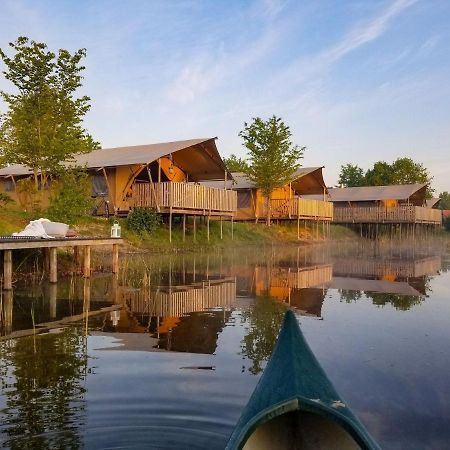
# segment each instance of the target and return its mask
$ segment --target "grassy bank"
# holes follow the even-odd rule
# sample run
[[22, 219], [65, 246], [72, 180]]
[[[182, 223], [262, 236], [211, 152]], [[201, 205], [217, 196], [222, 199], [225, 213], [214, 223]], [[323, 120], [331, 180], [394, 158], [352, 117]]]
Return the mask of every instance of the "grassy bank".
[[[253, 245], [275, 243], [298, 243], [296, 223], [267, 226], [263, 224], [245, 223], [234, 223], [232, 237], [231, 222], [223, 222], [223, 239], [221, 239], [220, 222], [214, 220], [210, 220], [210, 230], [208, 242], [207, 224], [203, 221], [197, 218], [195, 238], [192, 220], [188, 221], [185, 238], [183, 242], [182, 224], [175, 219], [172, 231], [172, 242], [169, 241], [169, 228], [167, 224], [162, 224], [153, 234], [138, 234], [127, 229], [126, 219], [119, 219], [122, 230], [122, 235], [131, 246], [139, 248], [158, 251], [187, 250], [194, 250], [199, 248], [222, 247], [227, 247], [231, 245]], [[0, 212], [0, 235], [7, 235], [24, 228], [32, 217], [23, 212], [3, 208]], [[74, 227], [81, 235], [94, 236], [102, 236], [109, 235], [112, 219], [85, 217], [78, 222]], [[322, 230], [320, 225], [318, 232], [314, 226], [305, 227], [302, 223], [300, 230], [300, 241], [307, 243], [323, 239]], [[355, 236], [350, 230], [339, 226], [331, 226], [331, 237], [337, 239], [351, 238]]]

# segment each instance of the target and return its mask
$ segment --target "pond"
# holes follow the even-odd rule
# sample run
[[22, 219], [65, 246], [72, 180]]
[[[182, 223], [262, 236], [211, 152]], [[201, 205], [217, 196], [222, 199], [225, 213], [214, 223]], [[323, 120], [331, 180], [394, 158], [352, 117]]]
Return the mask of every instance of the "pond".
[[120, 277], [100, 274], [87, 281], [73, 276], [54, 285], [18, 283], [13, 292], [1, 292], [0, 349], [0, 446], [13, 449], [82, 448], [223, 449], [271, 354], [286, 308], [293, 308], [308, 343], [338, 391], [384, 449], [442, 449], [450, 443], [450, 271], [450, 252], [441, 242], [413, 248], [380, 247], [373, 243], [349, 245], [338, 244], [301, 247], [237, 248], [209, 253], [168, 255], [131, 255], [123, 260]]

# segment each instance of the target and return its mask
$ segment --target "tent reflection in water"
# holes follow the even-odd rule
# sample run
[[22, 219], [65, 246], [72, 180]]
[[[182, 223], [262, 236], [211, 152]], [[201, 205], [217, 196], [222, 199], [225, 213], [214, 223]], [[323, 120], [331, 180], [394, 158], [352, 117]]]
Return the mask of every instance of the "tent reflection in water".
[[311, 351], [302, 335], [293, 311], [287, 311], [279, 337], [271, 358], [258, 384], [240, 418], [226, 448], [227, 450], [238, 449], [254, 450], [283, 449], [376, 449], [380, 448], [367, 431], [339, 396]]

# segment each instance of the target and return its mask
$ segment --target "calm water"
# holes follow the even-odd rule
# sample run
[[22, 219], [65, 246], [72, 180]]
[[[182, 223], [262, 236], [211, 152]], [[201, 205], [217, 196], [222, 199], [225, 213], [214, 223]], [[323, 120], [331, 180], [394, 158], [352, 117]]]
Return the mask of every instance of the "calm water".
[[[271, 354], [285, 309], [291, 306], [297, 313], [301, 328], [314, 352], [337, 389], [383, 447], [393, 449], [435, 449], [450, 448], [450, 254], [443, 244], [405, 250], [398, 248], [379, 249], [367, 244], [360, 246], [323, 246], [312, 248], [282, 248], [230, 250], [224, 253], [166, 256], [133, 255], [123, 261], [123, 270], [118, 280], [107, 275], [95, 277], [89, 282], [74, 277], [54, 285], [17, 285], [13, 293], [1, 293], [0, 388], [0, 442], [3, 447], [16, 449], [66, 448], [222, 449]], [[43, 333], [32, 337], [33, 328]]]

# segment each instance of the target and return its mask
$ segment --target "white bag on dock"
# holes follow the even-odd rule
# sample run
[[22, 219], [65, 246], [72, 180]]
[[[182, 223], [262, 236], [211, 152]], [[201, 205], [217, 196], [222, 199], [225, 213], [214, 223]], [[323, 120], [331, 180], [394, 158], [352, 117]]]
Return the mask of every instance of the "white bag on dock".
[[13, 236], [24, 236], [51, 239], [57, 236], [60, 237], [64, 237], [69, 229], [68, 225], [62, 223], [54, 222], [44, 218], [39, 218], [41, 219], [30, 221], [29, 224], [21, 231], [13, 234]]

